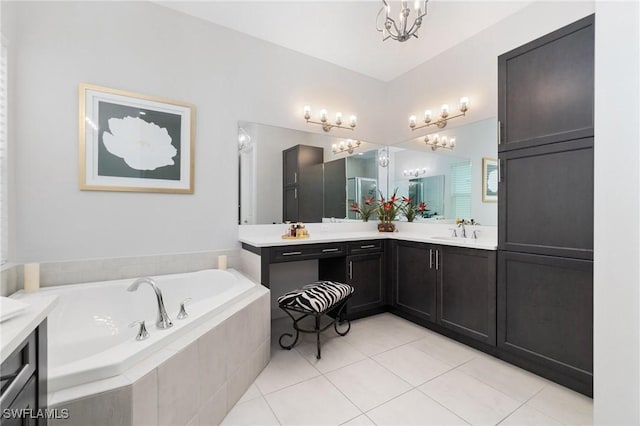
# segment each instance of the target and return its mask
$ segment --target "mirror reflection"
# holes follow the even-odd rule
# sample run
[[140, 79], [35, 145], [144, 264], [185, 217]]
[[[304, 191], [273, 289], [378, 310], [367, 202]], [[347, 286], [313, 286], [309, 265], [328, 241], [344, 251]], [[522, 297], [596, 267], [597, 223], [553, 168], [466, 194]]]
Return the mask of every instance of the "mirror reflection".
[[[484, 225], [497, 225], [497, 203], [482, 200], [482, 158], [497, 158], [497, 118], [491, 118], [429, 134], [429, 142], [425, 142], [425, 135], [389, 147], [389, 188], [398, 188], [398, 195], [408, 195], [412, 200], [412, 204], [427, 203], [427, 208], [417, 220], [440, 221], [453, 221], [457, 218], [473, 219]], [[455, 139], [455, 148], [451, 149], [451, 139]], [[447, 141], [448, 148], [442, 147], [443, 141]], [[440, 141], [437, 145], [433, 141]]]
[[324, 135], [248, 122], [239, 122], [238, 136], [240, 171], [239, 224], [262, 224], [281, 223], [285, 221], [321, 222], [323, 218], [356, 219], [350, 215], [349, 207], [356, 200], [381, 190], [386, 193], [387, 168], [380, 166], [379, 151], [383, 146], [360, 141], [351, 141], [331, 135]]
[[[309, 222], [336, 219], [360, 220], [360, 215], [349, 208], [354, 202], [363, 205], [366, 198], [379, 198], [380, 191], [387, 196], [397, 187], [399, 196], [410, 197], [415, 207], [424, 202], [428, 207], [419, 213], [417, 221], [452, 221], [458, 218], [473, 219], [484, 225], [497, 225], [497, 202], [482, 197], [483, 158], [497, 159], [497, 119], [491, 118], [452, 128], [448, 128], [429, 134], [429, 143], [425, 143], [425, 134], [410, 140], [386, 147], [361, 141], [359, 145], [352, 141], [353, 151], [337, 152], [341, 143], [347, 148], [348, 140], [331, 135], [324, 135], [247, 122], [239, 122], [238, 136], [240, 169], [239, 220], [240, 224], [262, 224], [281, 223], [287, 220]], [[453, 150], [438, 146], [446, 139], [450, 149], [452, 137], [456, 140]], [[439, 143], [434, 143], [437, 134]]]

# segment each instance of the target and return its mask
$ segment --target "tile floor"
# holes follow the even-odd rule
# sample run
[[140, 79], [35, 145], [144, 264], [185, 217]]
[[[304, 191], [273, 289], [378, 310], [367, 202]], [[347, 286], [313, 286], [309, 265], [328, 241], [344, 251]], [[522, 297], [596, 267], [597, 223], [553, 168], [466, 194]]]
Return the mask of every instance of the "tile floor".
[[282, 332], [290, 329], [290, 320], [275, 320], [272, 325], [272, 360], [222, 422], [223, 425], [494, 425], [592, 425], [592, 403], [591, 399], [390, 314], [382, 314], [352, 322], [352, 329], [346, 337], [340, 337], [328, 329], [322, 336], [322, 360], [316, 360], [313, 336], [304, 334], [294, 350], [286, 351], [279, 347], [277, 341]]

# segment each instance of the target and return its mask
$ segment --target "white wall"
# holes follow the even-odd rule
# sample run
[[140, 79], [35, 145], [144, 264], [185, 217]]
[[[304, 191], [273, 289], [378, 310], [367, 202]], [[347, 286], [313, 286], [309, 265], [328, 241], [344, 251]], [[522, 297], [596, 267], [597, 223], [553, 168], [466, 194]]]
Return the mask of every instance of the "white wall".
[[[330, 110], [353, 111], [359, 116], [358, 128], [347, 135], [370, 141], [381, 139], [375, 125], [381, 115], [383, 83], [335, 66], [147, 2], [3, 2], [4, 14], [19, 31], [10, 33], [16, 71], [12, 80], [14, 115], [12, 121], [16, 177], [14, 206], [19, 215], [12, 224], [17, 234], [14, 261], [42, 261], [154, 254], [237, 247], [237, 122], [241, 120], [266, 123], [289, 128], [323, 132], [304, 123], [301, 112], [305, 104]], [[77, 153], [78, 85], [80, 81], [189, 102], [196, 105], [195, 195], [78, 191]]]
[[640, 246], [640, 174], [639, 170], [640, 154], [640, 83], [640, 8], [637, 2], [597, 2], [596, 7], [595, 132], [594, 293], [594, 425], [640, 425]]

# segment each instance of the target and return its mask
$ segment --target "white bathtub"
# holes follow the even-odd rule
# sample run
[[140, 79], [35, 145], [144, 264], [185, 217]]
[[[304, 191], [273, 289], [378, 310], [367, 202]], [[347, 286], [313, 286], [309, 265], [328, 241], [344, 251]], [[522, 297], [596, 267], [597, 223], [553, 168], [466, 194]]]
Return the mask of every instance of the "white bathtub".
[[[165, 307], [174, 325], [168, 329], [158, 329], [155, 325], [157, 314], [156, 296], [150, 285], [142, 284], [134, 293], [125, 290], [135, 279], [129, 279], [43, 288], [35, 293], [27, 294], [20, 292], [13, 296], [29, 303], [29, 299], [53, 294], [58, 295], [58, 303], [48, 318], [48, 384], [50, 392], [119, 375], [136, 363], [222, 311], [257, 285], [235, 270], [206, 270], [197, 272], [153, 277], [163, 294]], [[139, 327], [128, 327], [135, 320], [145, 320], [150, 337], [142, 341], [135, 341]], [[187, 298], [193, 299], [186, 305], [189, 317], [183, 320], [177, 320], [180, 302]]]

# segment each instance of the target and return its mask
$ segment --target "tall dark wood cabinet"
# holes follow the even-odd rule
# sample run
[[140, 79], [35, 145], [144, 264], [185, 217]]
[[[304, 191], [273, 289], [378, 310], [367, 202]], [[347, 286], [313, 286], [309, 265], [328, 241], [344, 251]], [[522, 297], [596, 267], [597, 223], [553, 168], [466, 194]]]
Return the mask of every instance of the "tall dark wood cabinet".
[[283, 151], [283, 221], [300, 222], [321, 222], [323, 214], [323, 148], [303, 145], [298, 145]]
[[593, 395], [593, 207], [594, 19], [592, 15], [500, 56], [498, 60], [499, 175], [498, 230], [497, 344], [501, 350], [514, 356], [510, 361], [588, 395]]
[[346, 164], [346, 158], [339, 159], [327, 162], [324, 165], [324, 217], [330, 218], [332, 217], [339, 218], [343, 218], [347, 216]]

